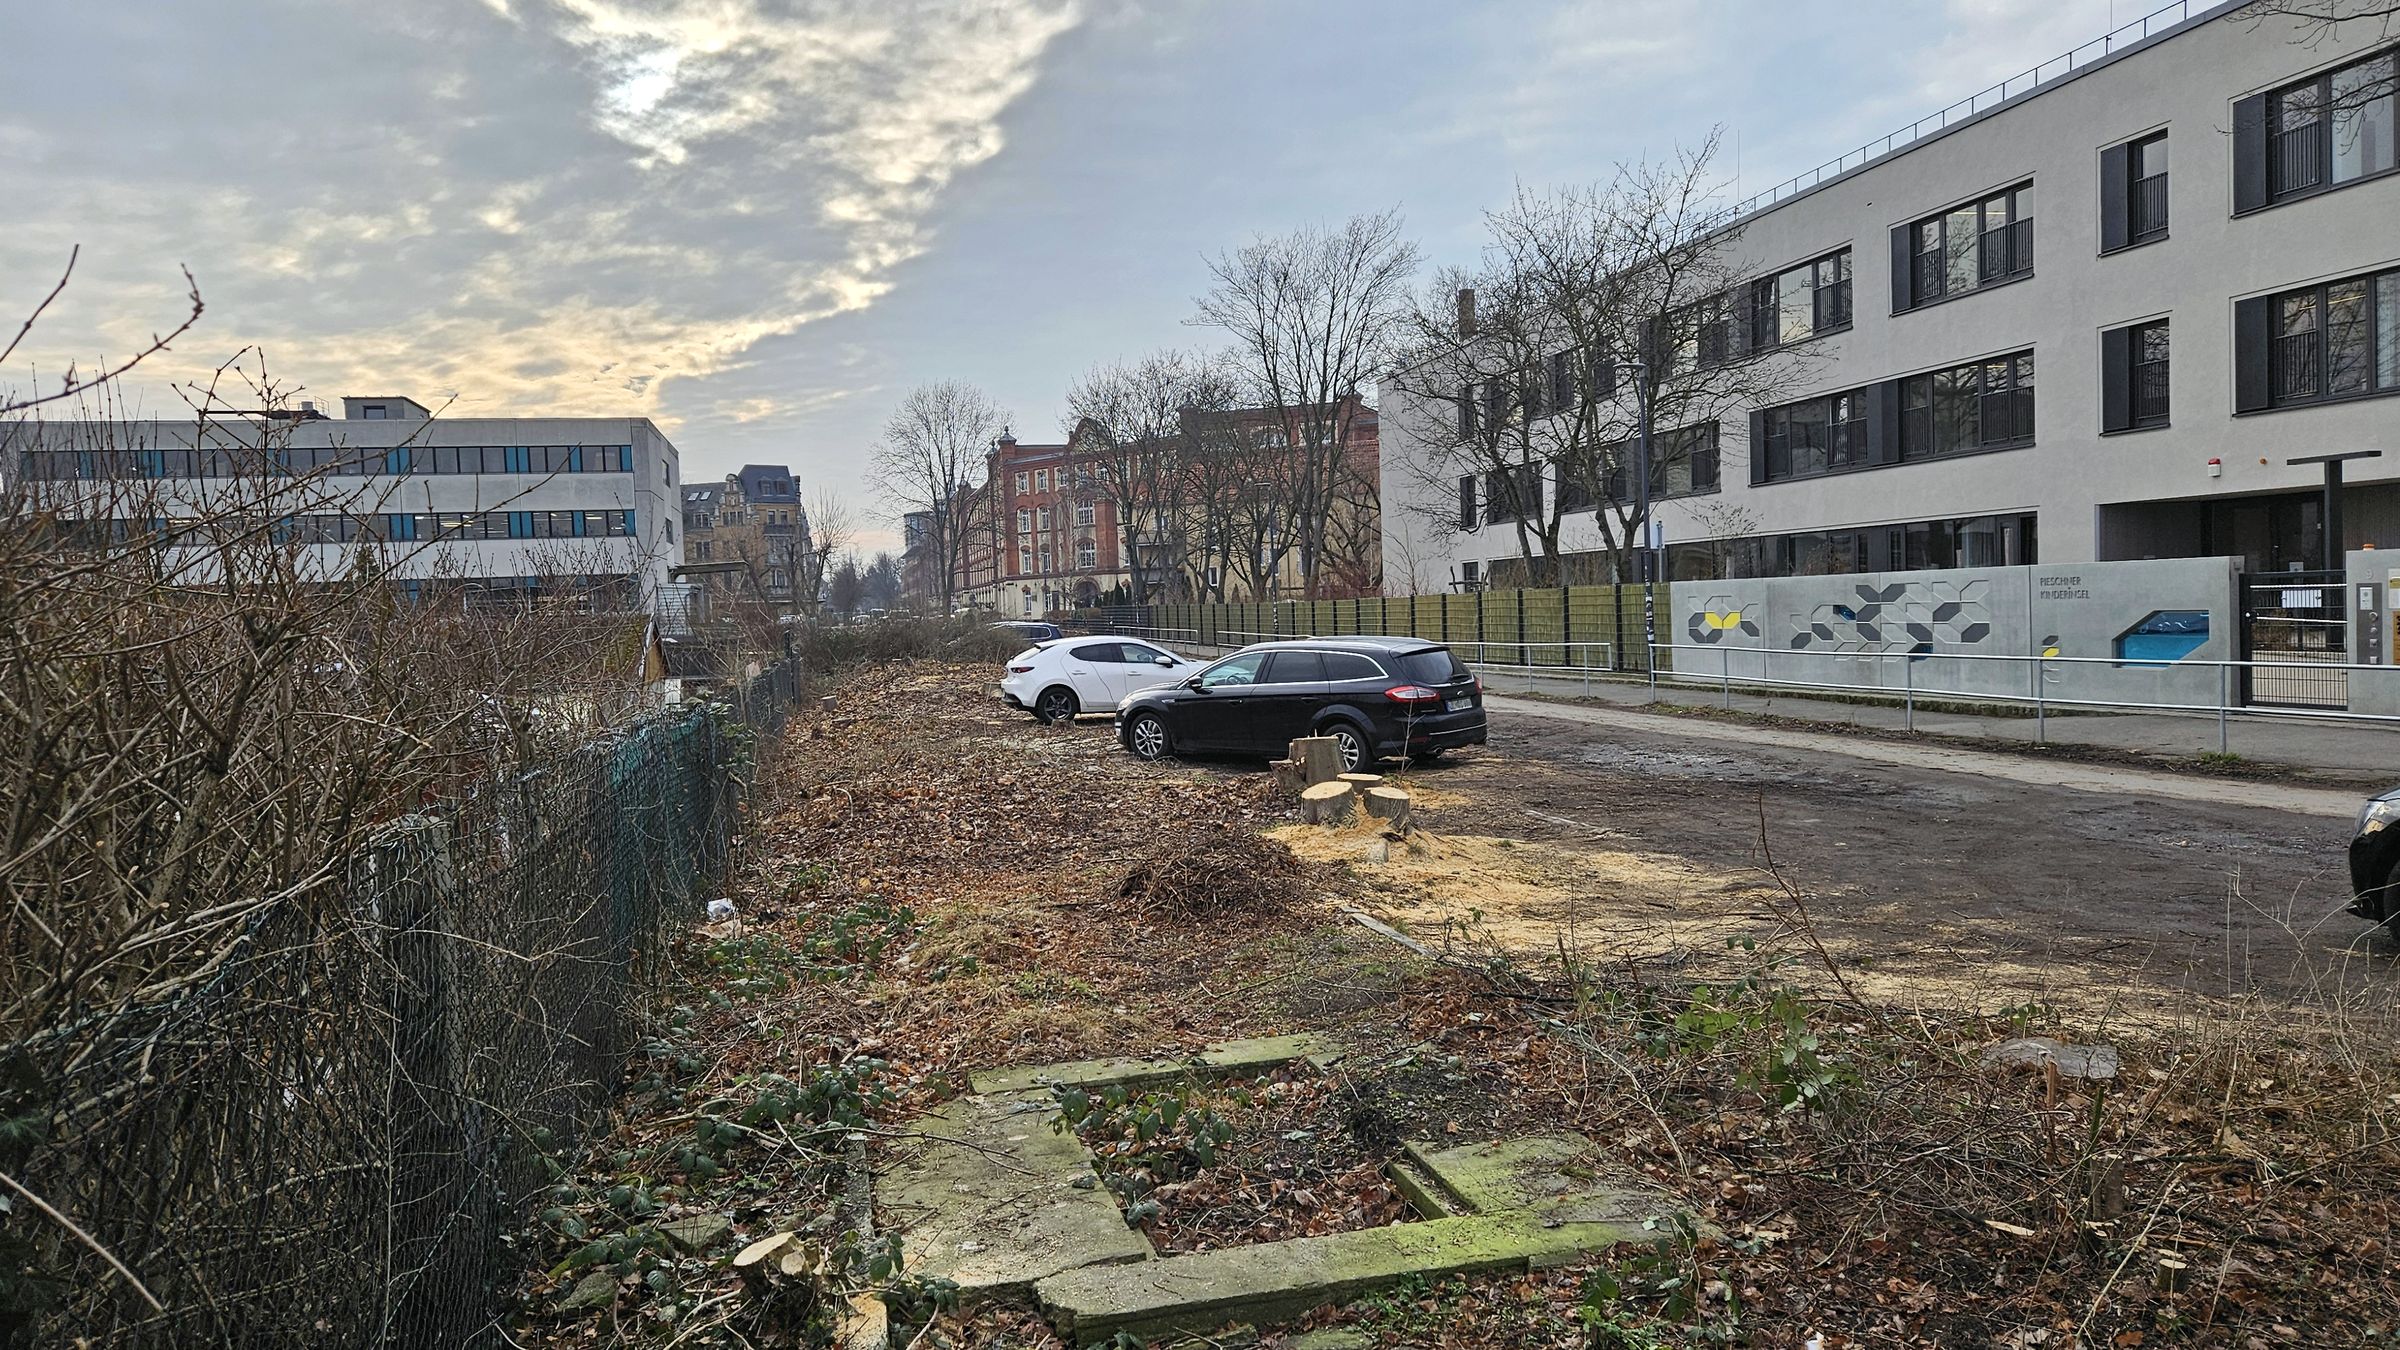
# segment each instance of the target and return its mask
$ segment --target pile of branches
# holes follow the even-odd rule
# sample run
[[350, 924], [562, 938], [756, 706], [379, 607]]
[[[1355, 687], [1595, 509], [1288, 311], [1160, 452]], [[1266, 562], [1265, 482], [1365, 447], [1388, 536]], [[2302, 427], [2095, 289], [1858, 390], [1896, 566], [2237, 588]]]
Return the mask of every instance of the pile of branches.
[[1231, 822], [1215, 819], [1163, 835], [1116, 885], [1116, 894], [1144, 908], [1188, 917], [1237, 912], [1287, 912], [1302, 908], [1331, 889], [1339, 881], [1332, 869], [1303, 861], [1283, 843]]

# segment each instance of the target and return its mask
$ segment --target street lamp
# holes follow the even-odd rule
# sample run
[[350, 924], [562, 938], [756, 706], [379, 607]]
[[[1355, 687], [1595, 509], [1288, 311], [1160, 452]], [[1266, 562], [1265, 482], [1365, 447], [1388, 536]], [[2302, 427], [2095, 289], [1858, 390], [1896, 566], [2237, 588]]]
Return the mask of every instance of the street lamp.
[[1658, 571], [1656, 552], [1652, 542], [1654, 532], [1650, 518], [1650, 500], [1652, 465], [1652, 413], [1647, 385], [1650, 367], [1646, 362], [1634, 360], [1624, 363], [1635, 372], [1635, 392], [1638, 426], [1635, 463], [1635, 508], [1632, 522], [1639, 531], [1637, 578], [1643, 585], [1645, 670], [1655, 657], [1656, 627], [1653, 587]]

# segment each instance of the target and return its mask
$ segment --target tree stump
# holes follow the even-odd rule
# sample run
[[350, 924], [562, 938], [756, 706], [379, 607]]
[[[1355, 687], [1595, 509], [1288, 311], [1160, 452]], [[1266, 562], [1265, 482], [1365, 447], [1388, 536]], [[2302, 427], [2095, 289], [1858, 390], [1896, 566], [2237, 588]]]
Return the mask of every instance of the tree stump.
[[1385, 821], [1391, 830], [1405, 835], [1413, 825], [1413, 800], [1405, 789], [1386, 785], [1365, 788], [1363, 795], [1365, 809], [1369, 817]]
[[1337, 780], [1352, 785], [1354, 790], [1363, 793], [1383, 782], [1383, 776], [1378, 774], [1353, 772], [1337, 774]]
[[1270, 767], [1273, 771], [1277, 792], [1290, 797], [1297, 797], [1309, 784], [1305, 765], [1288, 759], [1271, 762]]
[[1336, 779], [1341, 772], [1339, 749], [1336, 743], [1331, 737], [1305, 737], [1289, 741], [1288, 759], [1305, 766], [1306, 780], [1311, 785], [1321, 784]]
[[1338, 824], [1348, 821], [1353, 814], [1356, 796], [1351, 786], [1337, 781], [1313, 784], [1301, 792], [1301, 808], [1303, 821], [1310, 824]]

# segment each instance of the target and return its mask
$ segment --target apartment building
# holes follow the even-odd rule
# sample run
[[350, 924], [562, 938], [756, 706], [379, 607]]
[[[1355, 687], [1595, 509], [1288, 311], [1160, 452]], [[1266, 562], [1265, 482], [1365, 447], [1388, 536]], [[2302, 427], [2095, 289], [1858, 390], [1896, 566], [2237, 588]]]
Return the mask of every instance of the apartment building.
[[649, 420], [640, 418], [436, 418], [413, 398], [345, 397], [338, 419], [306, 404], [290, 413], [218, 415], [194, 420], [28, 422], [0, 429], [0, 447], [34, 502], [121, 536], [148, 532], [201, 561], [212, 544], [175, 529], [175, 519], [203, 514], [257, 516], [273, 542], [299, 550], [303, 563], [329, 576], [347, 572], [361, 549], [376, 549], [390, 577], [409, 592], [498, 599], [563, 587], [607, 587], [630, 603], [651, 604], [683, 555], [677, 524], [679, 452]]
[[[2171, 5], [2033, 73], [1767, 194], [1739, 219], [1736, 248], [1747, 274], [1701, 337], [1702, 360], [1808, 351], [1807, 387], [1704, 425], [1655, 429], [1671, 472], [1653, 479], [1669, 577], [1699, 579], [2231, 555], [2253, 572], [2317, 567], [2344, 548], [2400, 548], [2400, 146], [2395, 35], [2373, 19], [2318, 28], [2295, 18], [2243, 14], [2240, 3]], [[1386, 586], [1394, 591], [1470, 586], [1528, 576], [1519, 536], [1496, 517], [1489, 484], [1422, 472], [1465, 400], [1387, 395], [1384, 481]], [[1588, 489], [1549, 464], [1527, 464], [1524, 487], [1540, 501]], [[1598, 528], [1588, 513], [1567, 521], [1568, 562], [1600, 563]], [[2352, 455], [2336, 505], [2340, 537], [2327, 549], [2325, 456]], [[1561, 389], [1598, 390], [1581, 352], [1554, 355]]]
[[797, 478], [786, 464], [748, 464], [718, 483], [688, 484], [683, 490], [684, 576], [703, 587], [720, 609], [726, 602], [758, 602], [781, 614], [796, 613], [817, 599], [800, 591], [809, 582], [807, 562], [811, 548], [809, 523], [799, 498]]

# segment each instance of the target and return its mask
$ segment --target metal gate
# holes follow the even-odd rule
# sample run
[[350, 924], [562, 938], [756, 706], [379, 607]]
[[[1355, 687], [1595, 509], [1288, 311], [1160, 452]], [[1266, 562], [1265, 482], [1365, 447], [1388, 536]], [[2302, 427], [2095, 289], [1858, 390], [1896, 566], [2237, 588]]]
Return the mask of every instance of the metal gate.
[[2344, 709], [2347, 705], [2347, 641], [2346, 576], [2340, 572], [2243, 573], [2239, 581], [2241, 601], [2241, 659], [2269, 664], [2242, 668], [2242, 703], [2249, 705]]

